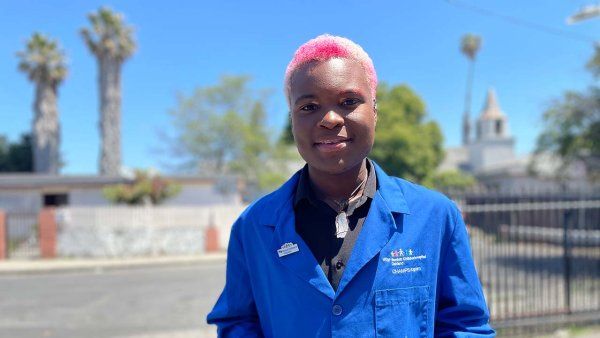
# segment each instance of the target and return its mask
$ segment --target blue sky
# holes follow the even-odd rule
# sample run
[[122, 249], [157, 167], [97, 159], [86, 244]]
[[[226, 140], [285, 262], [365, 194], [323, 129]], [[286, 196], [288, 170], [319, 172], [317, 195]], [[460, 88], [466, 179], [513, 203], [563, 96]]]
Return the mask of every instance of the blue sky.
[[[474, 84], [472, 115], [479, 114], [488, 87], [495, 87], [502, 108], [509, 118], [510, 127], [517, 140], [517, 153], [522, 154], [531, 151], [541, 127], [541, 115], [546, 107], [566, 89], [585, 89], [593, 80], [583, 66], [593, 53], [592, 43], [574, 36], [578, 34], [600, 39], [600, 18], [569, 26], [565, 24], [565, 18], [590, 1], [562, 1], [466, 0], [461, 2], [483, 8], [494, 15], [489, 16], [438, 0], [418, 1], [176, 1], [21, 1], [0, 1], [0, 132], [14, 141], [30, 128], [32, 117], [33, 85], [18, 71], [16, 54], [35, 30], [59, 40], [68, 57], [69, 75], [60, 88], [59, 105], [62, 138], [61, 151], [66, 162], [63, 174], [92, 174], [97, 172], [99, 145], [96, 64], [79, 35], [79, 29], [88, 25], [86, 15], [104, 5], [125, 14], [126, 21], [135, 26], [138, 51], [123, 67], [123, 94], [122, 139], [123, 165], [127, 167], [158, 167], [169, 158], [154, 151], [162, 145], [157, 133], [169, 126], [168, 110], [174, 108], [177, 93], [190, 94], [195, 87], [215, 84], [222, 74], [247, 74], [253, 77], [252, 87], [273, 89], [273, 94], [268, 105], [268, 125], [278, 134], [288, 115], [281, 84], [285, 67], [298, 45], [322, 33], [346, 36], [361, 44], [374, 61], [380, 80], [392, 84], [407, 83], [426, 101], [430, 118], [438, 122], [442, 128], [447, 146], [459, 145], [460, 139], [460, 119], [463, 109], [467, 62], [458, 50], [461, 35], [471, 32], [481, 35], [484, 41], [477, 63]], [[503, 15], [565, 32], [556, 34], [499, 19]]]

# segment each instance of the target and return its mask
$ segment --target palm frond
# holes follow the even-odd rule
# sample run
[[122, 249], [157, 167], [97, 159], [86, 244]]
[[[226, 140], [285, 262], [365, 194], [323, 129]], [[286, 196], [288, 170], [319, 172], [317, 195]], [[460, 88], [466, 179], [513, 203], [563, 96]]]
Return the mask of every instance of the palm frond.
[[87, 15], [91, 25], [91, 29], [85, 28], [81, 29], [81, 34], [88, 47], [93, 54], [99, 57], [109, 57], [121, 62], [127, 59], [135, 52], [136, 44], [133, 37], [134, 33], [133, 28], [125, 24], [123, 15], [113, 11], [106, 7], [102, 7], [95, 13]]
[[35, 32], [27, 42], [24, 50], [20, 51], [16, 54], [19, 59], [18, 69], [27, 74], [30, 80], [36, 82], [41, 82], [46, 81], [56, 85], [63, 81], [67, 75], [67, 71], [66, 58], [64, 52], [60, 47], [57, 41], [50, 38], [40, 33]]
[[461, 52], [465, 55], [471, 60], [475, 59], [476, 55], [481, 47], [482, 40], [480, 36], [472, 34], [465, 34], [461, 40]]

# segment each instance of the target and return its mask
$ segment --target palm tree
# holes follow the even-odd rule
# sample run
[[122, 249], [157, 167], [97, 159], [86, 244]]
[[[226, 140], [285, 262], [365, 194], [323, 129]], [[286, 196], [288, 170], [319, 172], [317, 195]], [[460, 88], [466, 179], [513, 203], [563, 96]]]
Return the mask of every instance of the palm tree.
[[120, 127], [121, 121], [121, 71], [122, 65], [134, 52], [136, 47], [133, 37], [133, 29], [125, 24], [122, 15], [107, 8], [100, 8], [97, 13], [91, 13], [88, 17], [91, 24], [91, 29], [83, 28], [81, 34], [91, 52], [97, 57], [99, 71], [100, 121], [99, 126], [102, 140], [100, 156], [100, 175], [119, 175], [121, 163]]
[[465, 145], [470, 142], [470, 117], [471, 95], [475, 61], [476, 56], [481, 46], [482, 41], [480, 36], [471, 34], [467, 34], [462, 37], [461, 44], [461, 51], [470, 61], [467, 81], [467, 85], [465, 101], [465, 109], [463, 117], [463, 123], [462, 144]]
[[59, 114], [57, 106], [58, 87], [66, 77], [67, 71], [64, 52], [59, 47], [58, 42], [38, 33], [34, 33], [27, 42], [24, 50], [17, 53], [20, 61], [18, 66], [19, 70], [27, 74], [30, 81], [35, 82], [35, 100], [33, 104], [34, 118], [32, 125], [33, 145], [33, 155], [34, 173], [58, 174], [60, 169], [60, 137]]

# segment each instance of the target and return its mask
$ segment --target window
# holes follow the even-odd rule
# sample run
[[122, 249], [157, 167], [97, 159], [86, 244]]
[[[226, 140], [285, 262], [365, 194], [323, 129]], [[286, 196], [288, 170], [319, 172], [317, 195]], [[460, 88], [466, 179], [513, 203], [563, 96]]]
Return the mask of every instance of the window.
[[57, 206], [68, 205], [68, 194], [64, 193], [60, 193], [56, 194], [44, 194], [43, 197], [43, 203], [44, 207], [53, 206]]

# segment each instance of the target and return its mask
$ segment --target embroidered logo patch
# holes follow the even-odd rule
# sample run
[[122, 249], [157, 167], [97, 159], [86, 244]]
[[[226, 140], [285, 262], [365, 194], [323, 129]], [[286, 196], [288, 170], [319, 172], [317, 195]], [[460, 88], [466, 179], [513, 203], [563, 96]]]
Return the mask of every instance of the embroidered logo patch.
[[419, 255], [411, 248], [407, 248], [405, 249], [401, 248], [399, 249], [391, 250], [388, 257], [383, 257], [382, 260], [385, 263], [391, 264], [393, 274], [401, 274], [409, 272], [414, 272], [421, 271], [422, 267], [418, 264], [420, 260], [424, 260], [427, 258], [426, 255]]

